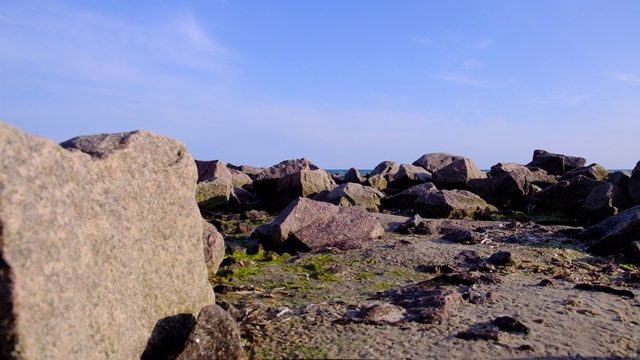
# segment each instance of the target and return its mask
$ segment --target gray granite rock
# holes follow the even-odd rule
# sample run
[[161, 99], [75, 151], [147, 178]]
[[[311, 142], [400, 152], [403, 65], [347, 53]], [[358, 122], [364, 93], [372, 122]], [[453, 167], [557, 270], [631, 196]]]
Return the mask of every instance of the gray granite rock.
[[205, 263], [206, 263], [209, 276], [215, 275], [217, 272], [225, 254], [225, 248], [224, 239], [215, 226], [203, 220], [203, 235], [204, 257]]
[[438, 190], [426, 194], [417, 199], [414, 204], [414, 213], [418, 214], [423, 217], [432, 218], [467, 219], [478, 219], [487, 216], [493, 212], [497, 211], [497, 209], [475, 194], [464, 190]]
[[29, 135], [11, 126], [0, 123], [0, 238], [0, 331], [3, 335], [0, 358], [43, 359], [130, 359], [139, 358], [150, 341], [153, 328], [159, 320], [183, 314], [191, 316], [215, 300], [207, 275], [202, 242], [202, 221], [194, 196], [197, 174], [195, 162], [180, 142], [143, 131], [75, 138], [62, 144], [66, 149], [46, 139]]
[[426, 153], [411, 164], [419, 166], [432, 173], [433, 173], [448, 165], [456, 160], [464, 159], [463, 156], [454, 155], [447, 153]]
[[563, 175], [574, 169], [584, 166], [586, 162], [585, 158], [552, 153], [544, 150], [534, 150], [532, 161], [526, 165], [529, 166], [534, 166], [545, 170], [552, 175]]
[[278, 201], [281, 205], [285, 206], [299, 197], [308, 197], [316, 194], [322, 191], [331, 190], [335, 187], [335, 183], [330, 175], [325, 171], [321, 169], [312, 170], [307, 169], [285, 175], [278, 180], [277, 193]]
[[232, 194], [233, 186], [231, 179], [219, 177], [209, 178], [207, 181], [198, 183], [196, 189], [195, 197], [199, 207], [203, 209], [213, 209], [228, 204]]
[[456, 189], [465, 190], [468, 181], [472, 179], [483, 179], [487, 177], [486, 173], [482, 172], [472, 160], [468, 158], [463, 158], [454, 161], [444, 167], [433, 173], [433, 181], [436, 186], [441, 189]]
[[198, 183], [206, 181], [216, 178], [223, 178], [232, 181], [232, 175], [227, 165], [224, 161], [220, 160], [205, 161], [195, 160], [198, 172]]
[[370, 211], [379, 211], [381, 202], [385, 195], [380, 191], [370, 187], [352, 183], [345, 183], [330, 191], [322, 193], [315, 197], [314, 200], [327, 202], [341, 206], [362, 206]]

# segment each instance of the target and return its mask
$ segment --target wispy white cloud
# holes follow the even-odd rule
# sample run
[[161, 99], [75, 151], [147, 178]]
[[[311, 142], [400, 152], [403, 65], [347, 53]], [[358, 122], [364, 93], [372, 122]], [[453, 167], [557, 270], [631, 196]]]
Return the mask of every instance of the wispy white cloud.
[[429, 44], [433, 41], [430, 38], [426, 37], [412, 37], [411, 40], [412, 42], [420, 44]]
[[611, 73], [613, 74], [608, 74], [616, 81], [626, 83], [640, 83], [640, 74], [636, 73]]
[[472, 87], [494, 88], [504, 86], [504, 85], [496, 82], [478, 79], [459, 73], [443, 73], [434, 76], [435, 78], [446, 81], [463, 85], [474, 86]]
[[469, 47], [476, 49], [485, 49], [490, 47], [494, 45], [495, 43], [493, 40], [489, 39], [481, 39], [470, 44]]
[[588, 93], [574, 94], [561, 93], [539, 98], [533, 98], [526, 100], [527, 103], [538, 104], [558, 105], [571, 106], [575, 106], [584, 104], [594, 98], [593, 94]]

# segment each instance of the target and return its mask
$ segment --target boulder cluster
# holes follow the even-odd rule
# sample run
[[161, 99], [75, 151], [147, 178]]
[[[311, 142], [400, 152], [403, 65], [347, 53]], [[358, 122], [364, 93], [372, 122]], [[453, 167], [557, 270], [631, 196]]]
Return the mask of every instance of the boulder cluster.
[[[271, 212], [281, 212], [276, 220], [257, 229], [252, 235], [263, 240], [265, 246], [282, 251], [306, 251], [325, 246], [349, 248], [364, 240], [379, 237], [380, 231], [363, 211], [347, 210], [352, 207], [365, 209], [370, 213], [382, 212], [403, 215], [416, 215], [421, 218], [482, 219], [508, 218], [549, 224], [560, 223], [591, 228], [579, 237], [596, 243], [591, 248], [595, 253], [612, 254], [628, 251], [636, 239], [632, 234], [640, 224], [636, 219], [640, 214], [640, 161], [632, 172], [611, 172], [598, 163], [588, 164], [585, 158], [534, 150], [531, 162], [525, 165], [511, 162], [497, 163], [487, 172], [480, 170], [473, 160], [467, 157], [445, 153], [426, 153], [411, 164], [398, 164], [392, 161], [383, 161], [364, 177], [354, 167], [342, 175], [328, 173], [304, 158], [284, 161], [271, 167], [259, 169], [247, 166], [236, 166], [220, 161], [197, 161], [199, 173], [197, 196], [200, 209], [214, 212], [222, 210], [239, 212], [258, 209]], [[404, 226], [398, 231], [411, 232], [421, 230], [418, 222], [411, 226]], [[624, 230], [613, 233], [615, 227], [621, 220], [625, 223]]]

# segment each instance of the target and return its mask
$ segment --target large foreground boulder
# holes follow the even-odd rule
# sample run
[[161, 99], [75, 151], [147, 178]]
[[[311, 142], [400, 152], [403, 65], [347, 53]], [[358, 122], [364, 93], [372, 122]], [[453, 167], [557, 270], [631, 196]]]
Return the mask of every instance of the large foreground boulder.
[[145, 131], [75, 138], [62, 144], [68, 150], [46, 139], [31, 136], [11, 126], [0, 123], [0, 283], [0, 358], [41, 359], [139, 359], [146, 347], [154, 342], [152, 333], [158, 322], [183, 315], [191, 317], [215, 300], [207, 275], [203, 254], [203, 225], [194, 197], [197, 175], [195, 162], [181, 143]]
[[304, 198], [299, 198], [294, 201], [268, 226], [271, 233], [271, 239], [272, 245], [281, 250], [290, 250], [303, 251], [316, 250], [326, 247], [336, 247], [342, 249], [350, 249], [359, 248], [367, 242], [384, 235], [384, 229], [378, 220], [369, 213], [365, 208], [358, 206], [342, 207], [327, 203]]
[[631, 255], [631, 244], [639, 239], [640, 229], [640, 206], [636, 206], [628, 209], [606, 219], [595, 225], [588, 228], [578, 235], [578, 238], [584, 240], [598, 240], [587, 251], [600, 255], [611, 255], [623, 253]]
[[417, 199], [414, 204], [414, 213], [423, 217], [432, 218], [467, 219], [479, 219], [489, 215], [497, 210], [494, 206], [490, 205], [476, 194], [463, 190], [438, 190], [426, 194]]

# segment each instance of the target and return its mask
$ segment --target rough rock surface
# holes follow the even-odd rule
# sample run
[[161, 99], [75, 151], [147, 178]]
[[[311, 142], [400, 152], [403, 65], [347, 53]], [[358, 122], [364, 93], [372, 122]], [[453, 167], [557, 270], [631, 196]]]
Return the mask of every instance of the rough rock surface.
[[593, 225], [610, 216], [617, 214], [619, 211], [624, 209], [625, 200], [621, 191], [613, 184], [606, 182], [592, 190], [586, 199], [582, 207], [580, 217], [580, 222], [587, 225]]
[[194, 197], [197, 174], [195, 162], [181, 143], [144, 131], [119, 134], [79, 137], [63, 143], [70, 151], [46, 139], [31, 136], [11, 126], [0, 123], [0, 144], [2, 155], [0, 166], [0, 333], [4, 334], [0, 347], [0, 358], [55, 359], [139, 358], [148, 343], [153, 343], [152, 331], [158, 321], [182, 314], [195, 314], [203, 307], [215, 301], [203, 259], [202, 222]]
[[348, 182], [361, 184], [365, 182], [366, 178], [362, 176], [358, 170], [354, 168], [350, 168], [347, 172], [344, 177], [344, 182]]
[[280, 179], [287, 175], [293, 174], [305, 170], [316, 170], [320, 169], [305, 158], [298, 159], [286, 160], [268, 168], [264, 169], [254, 177], [253, 186], [256, 193], [264, 200], [268, 202], [276, 202], [278, 195], [278, 184]]
[[203, 220], [203, 235], [204, 257], [209, 275], [216, 274], [223, 259], [224, 258], [225, 250], [224, 238], [218, 231], [215, 226]]
[[590, 179], [582, 175], [579, 175], [567, 180], [563, 180], [556, 184], [548, 187], [539, 192], [534, 195], [535, 199], [539, 200], [544, 204], [552, 208], [578, 211], [583, 206], [584, 202], [593, 189], [603, 184], [603, 182]]
[[463, 190], [438, 190], [427, 194], [417, 199], [414, 204], [414, 213], [418, 214], [423, 217], [428, 217], [458, 219], [478, 219], [484, 217], [497, 210], [495, 207], [490, 205], [476, 194]]
[[448, 165], [456, 160], [464, 159], [464, 157], [440, 152], [442, 153], [428, 153], [423, 155], [412, 163], [414, 165], [419, 166], [432, 173], [433, 173]]
[[314, 200], [327, 202], [341, 206], [361, 206], [370, 211], [379, 211], [381, 202], [385, 195], [380, 191], [370, 187], [352, 183], [345, 183], [330, 191], [322, 193], [315, 197]]
[[212, 304], [203, 308], [198, 315], [195, 326], [186, 343], [184, 350], [176, 359], [180, 360], [235, 359], [240, 359], [243, 353], [239, 326], [229, 313], [216, 304]]
[[383, 204], [385, 208], [403, 210], [412, 210], [415, 202], [419, 197], [425, 195], [430, 192], [436, 191], [438, 190], [433, 183], [426, 183], [424, 184], [416, 185], [397, 194], [392, 196], [387, 197], [383, 199]]
[[433, 181], [440, 189], [465, 189], [468, 181], [472, 179], [483, 179], [487, 177], [486, 173], [482, 172], [472, 160], [468, 158], [462, 158], [454, 161], [448, 165], [433, 173]]
[[549, 174], [544, 170], [537, 167], [529, 166], [529, 167], [516, 163], [511, 162], [507, 163], [499, 163], [491, 167], [489, 174], [492, 178], [508, 172], [515, 172], [524, 175], [526, 182], [540, 187], [545, 188], [558, 182], [555, 176]]
[[584, 158], [559, 154], [551, 153], [544, 150], [535, 150], [533, 154], [533, 160], [526, 166], [534, 166], [545, 170], [552, 175], [563, 175], [572, 170], [581, 167], [585, 165], [586, 159]]
[[199, 207], [205, 209], [213, 209], [220, 206], [228, 204], [232, 194], [233, 186], [231, 179], [215, 177], [203, 182], [198, 183], [196, 189], [195, 197]]
[[381, 237], [384, 233], [384, 229], [378, 220], [360, 206], [342, 207], [327, 203], [304, 198], [298, 198], [289, 205], [271, 224], [272, 238], [273, 245], [282, 248], [292, 247], [301, 250], [315, 250], [329, 246], [345, 249], [357, 248], [370, 240]]
[[390, 161], [383, 161], [376, 166], [369, 175], [367, 179], [364, 184], [372, 187], [378, 190], [383, 190], [387, 188], [393, 177], [398, 171], [399, 167], [396, 162]]
[[503, 173], [494, 177], [482, 179], [472, 179], [468, 181], [467, 186], [471, 191], [477, 194], [486, 201], [500, 208], [507, 208], [512, 209], [517, 208], [521, 208], [527, 204], [527, 198], [533, 191], [532, 187], [526, 182], [526, 177], [521, 172], [513, 171], [514, 172]]
[[252, 180], [250, 176], [243, 172], [232, 168], [228, 168], [231, 174], [232, 182], [234, 187], [241, 187], [248, 184], [251, 184], [253, 180]]
[[603, 181], [609, 176], [609, 172], [606, 168], [599, 164], [593, 163], [592, 165], [580, 167], [569, 171], [562, 177], [563, 180], [572, 178], [581, 175], [594, 180]]
[[636, 205], [640, 205], [640, 160], [634, 168], [630, 177], [628, 185], [630, 194], [633, 200]]
[[603, 255], [607, 255], [623, 253], [630, 253], [631, 247], [631, 243], [638, 240], [638, 235], [640, 232], [640, 206], [636, 206], [628, 209], [606, 219], [595, 225], [588, 228], [578, 235], [578, 238], [584, 240], [598, 240], [588, 250], [593, 253]]
[[299, 197], [308, 197], [326, 190], [331, 190], [336, 186], [332, 178], [326, 171], [319, 169], [316, 170], [304, 170], [283, 176], [279, 181], [277, 191], [278, 201], [281, 205], [285, 206]]
[[221, 160], [205, 161], [195, 160], [198, 172], [198, 183], [210, 180], [214, 178], [223, 178], [232, 181], [232, 175], [225, 162]]
[[413, 186], [432, 181], [432, 174], [423, 168], [419, 166], [408, 164], [401, 164], [398, 170], [394, 176], [392, 182], [393, 186], [399, 189], [407, 189]]

